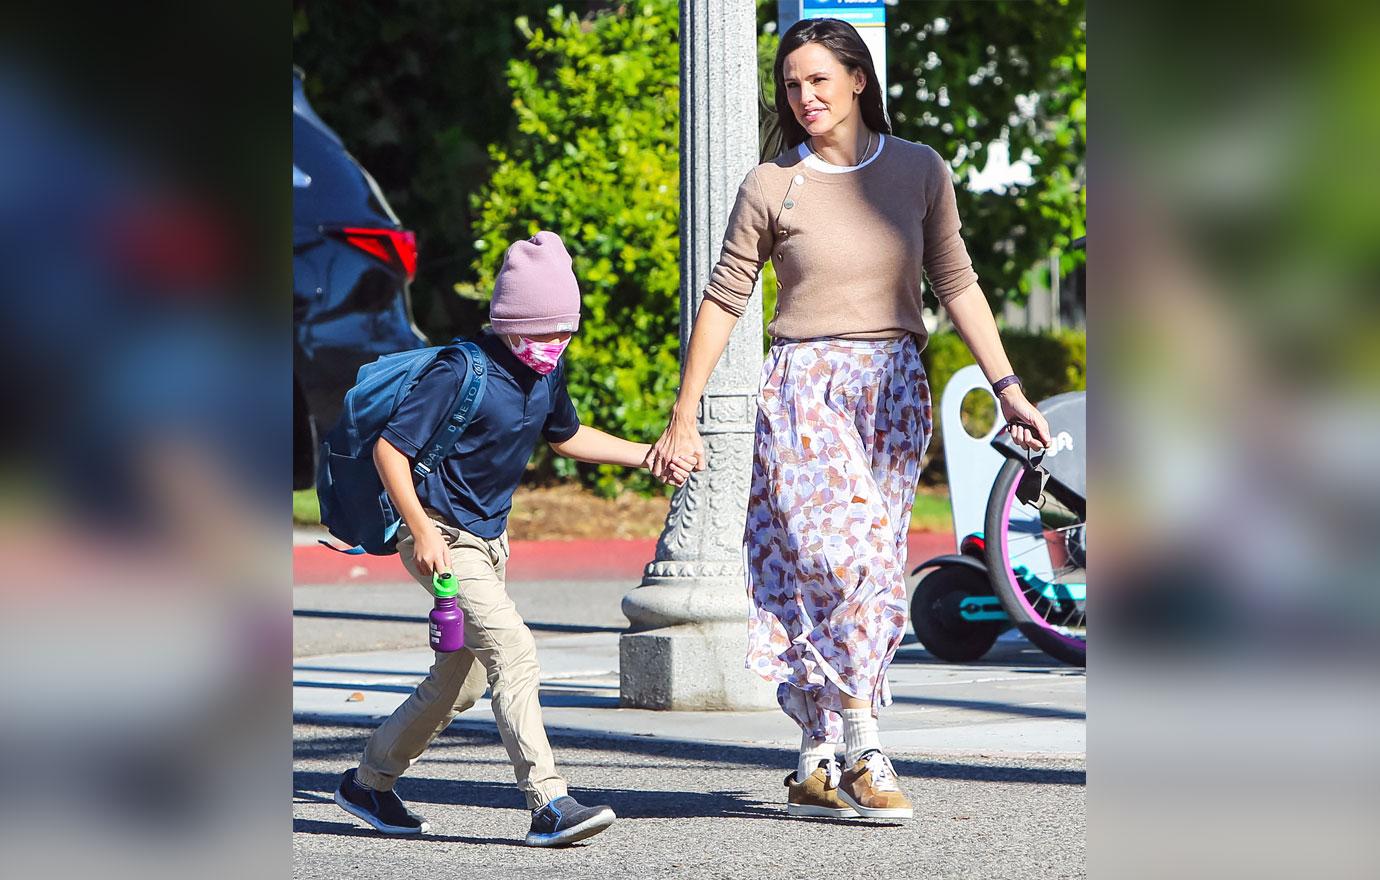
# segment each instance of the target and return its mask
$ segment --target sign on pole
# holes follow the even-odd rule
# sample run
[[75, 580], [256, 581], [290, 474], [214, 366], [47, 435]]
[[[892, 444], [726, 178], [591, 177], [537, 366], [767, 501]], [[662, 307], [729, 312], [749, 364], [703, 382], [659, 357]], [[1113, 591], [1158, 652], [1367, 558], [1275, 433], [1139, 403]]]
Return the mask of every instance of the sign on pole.
[[858, 31], [871, 54], [885, 104], [887, 96], [885, 33], [886, 14], [884, 0], [778, 0], [778, 33], [784, 34], [787, 29], [801, 19], [836, 18], [852, 24]]

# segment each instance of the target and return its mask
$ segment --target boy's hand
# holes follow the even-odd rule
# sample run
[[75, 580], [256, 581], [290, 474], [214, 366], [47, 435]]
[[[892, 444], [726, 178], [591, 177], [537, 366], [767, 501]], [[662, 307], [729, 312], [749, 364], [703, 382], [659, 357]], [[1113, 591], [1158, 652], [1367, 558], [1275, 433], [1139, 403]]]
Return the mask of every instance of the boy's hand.
[[418, 533], [414, 533], [414, 559], [419, 570], [426, 576], [450, 571], [449, 550], [447, 543], [438, 528], [429, 523]]
[[655, 448], [648, 451], [648, 454], [642, 465], [664, 482], [668, 483], [677, 487], [684, 485], [690, 474], [695, 468], [696, 460], [693, 456], [682, 454], [667, 463], [660, 475], [653, 466], [653, 460], [655, 453]]

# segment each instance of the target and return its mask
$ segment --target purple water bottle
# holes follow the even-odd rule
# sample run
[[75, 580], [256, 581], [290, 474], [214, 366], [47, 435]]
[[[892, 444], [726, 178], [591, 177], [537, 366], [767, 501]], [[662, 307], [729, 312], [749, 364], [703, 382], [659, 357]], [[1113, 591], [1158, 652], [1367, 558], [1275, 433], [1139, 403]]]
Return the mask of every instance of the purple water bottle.
[[463, 634], [464, 616], [462, 610], [457, 607], [458, 585], [450, 572], [433, 576], [434, 607], [429, 616], [429, 634], [430, 646], [434, 651], [447, 653], [455, 651], [463, 647]]

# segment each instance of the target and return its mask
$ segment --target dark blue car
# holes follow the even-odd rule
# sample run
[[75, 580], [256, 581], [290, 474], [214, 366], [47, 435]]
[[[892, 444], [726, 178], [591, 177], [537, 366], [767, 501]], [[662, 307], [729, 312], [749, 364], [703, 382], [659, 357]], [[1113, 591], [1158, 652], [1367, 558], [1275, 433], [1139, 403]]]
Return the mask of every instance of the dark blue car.
[[358, 367], [384, 354], [428, 345], [411, 315], [409, 285], [415, 276], [417, 250], [414, 232], [404, 229], [371, 176], [346, 150], [340, 138], [314, 113], [305, 96], [300, 69], [293, 69], [294, 426], [294, 489], [311, 487], [314, 479], [317, 435], [327, 432], [339, 416], [344, 392], [353, 385]]

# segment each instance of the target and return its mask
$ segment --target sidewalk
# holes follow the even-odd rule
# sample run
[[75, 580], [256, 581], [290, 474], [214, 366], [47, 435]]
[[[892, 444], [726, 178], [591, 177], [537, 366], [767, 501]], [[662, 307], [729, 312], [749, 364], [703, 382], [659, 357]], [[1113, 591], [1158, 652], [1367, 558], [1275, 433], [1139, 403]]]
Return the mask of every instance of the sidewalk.
[[[899, 753], [1081, 757], [1085, 743], [1085, 677], [1083, 671], [1055, 663], [1016, 634], [1007, 634], [980, 664], [954, 665], [933, 660], [909, 633], [890, 671], [895, 703], [879, 715], [887, 746]], [[637, 585], [638, 578], [611, 579], [514, 581], [509, 591], [536, 636], [543, 675], [542, 700], [547, 725], [552, 732], [747, 745], [793, 750], [798, 746], [798, 731], [781, 712], [665, 712], [619, 708], [618, 637], [627, 624], [618, 608], [620, 597]], [[294, 661], [293, 716], [299, 722], [374, 724], [388, 716], [424, 677], [433, 657], [425, 642], [427, 596], [414, 582], [301, 586], [294, 589], [297, 654]], [[487, 699], [455, 720], [454, 728], [493, 731], [494, 723]]]
[[620, 818], [608, 832], [566, 851], [522, 847], [528, 819], [486, 699], [459, 716], [400, 783], [401, 794], [433, 827], [418, 840], [377, 835], [337, 807], [331, 798], [341, 772], [356, 762], [370, 731], [408, 696], [433, 659], [426, 645], [427, 593], [414, 582], [360, 580], [294, 587], [294, 876], [309, 880], [362, 876], [439, 876], [456, 869], [498, 880], [545, 876], [584, 880], [717, 880], [724, 877], [790, 880], [808, 872], [810, 853], [832, 853], [879, 876], [1005, 878], [1084, 876], [1085, 675], [1054, 662], [1016, 635], [1001, 639], [983, 663], [957, 666], [935, 661], [908, 635], [890, 671], [895, 703], [880, 714], [883, 741], [917, 808], [912, 822], [800, 818], [785, 814], [783, 777], [796, 759], [800, 733], [781, 712], [658, 712], [619, 708], [618, 637], [627, 624], [619, 609], [620, 598], [640, 582], [641, 551], [611, 555], [635, 558], [636, 571], [619, 578], [558, 577], [510, 581], [509, 593], [535, 635], [542, 671], [543, 716], [562, 772], [583, 801], [612, 804]]
[[[924, 650], [916, 644], [903, 649], [891, 672], [895, 704], [880, 714], [880, 725], [889, 750], [909, 754], [963, 754], [1064, 757], [1081, 757], [1085, 746], [1084, 676], [1081, 671], [1058, 666], [1012, 664], [965, 666], [919, 662]], [[799, 731], [781, 712], [669, 712], [619, 708], [618, 634], [602, 632], [539, 638], [538, 652], [543, 672], [541, 704], [550, 731], [790, 748], [798, 747]], [[377, 722], [388, 716], [411, 692], [431, 663], [432, 653], [424, 648], [299, 658], [294, 664], [294, 719], [315, 722]], [[487, 698], [453, 722], [455, 728], [493, 730], [494, 722]], [[994, 650], [1028, 663], [1024, 641], [1014, 637]]]

